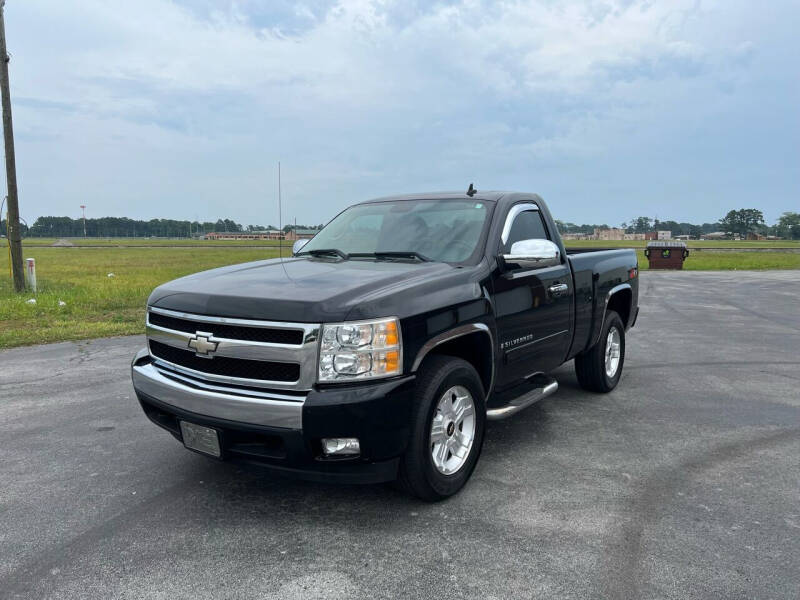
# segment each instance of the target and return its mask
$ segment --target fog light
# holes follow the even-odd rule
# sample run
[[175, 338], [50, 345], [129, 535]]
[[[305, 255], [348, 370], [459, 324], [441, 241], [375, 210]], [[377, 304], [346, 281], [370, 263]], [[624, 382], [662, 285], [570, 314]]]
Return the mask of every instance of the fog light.
[[321, 440], [323, 452], [325, 456], [352, 456], [360, 454], [360, 446], [358, 438], [324, 438]]

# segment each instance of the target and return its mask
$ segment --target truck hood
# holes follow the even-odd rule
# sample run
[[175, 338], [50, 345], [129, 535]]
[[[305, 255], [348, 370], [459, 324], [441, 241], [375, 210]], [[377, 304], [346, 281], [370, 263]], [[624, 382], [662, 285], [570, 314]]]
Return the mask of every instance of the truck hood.
[[444, 306], [477, 298], [480, 294], [479, 285], [471, 282], [466, 270], [443, 263], [420, 263], [400, 261], [350, 260], [302, 257], [282, 259], [274, 259], [224, 267], [198, 273], [169, 282], [155, 289], [148, 300], [148, 305], [183, 312], [234, 318], [300, 322], [330, 322], [386, 316], [406, 317], [429, 309], [433, 306]]

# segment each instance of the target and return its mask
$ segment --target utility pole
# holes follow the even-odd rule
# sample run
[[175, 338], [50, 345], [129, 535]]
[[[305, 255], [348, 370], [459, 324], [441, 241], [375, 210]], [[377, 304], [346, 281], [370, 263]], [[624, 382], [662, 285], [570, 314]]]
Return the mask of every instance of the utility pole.
[[279, 216], [279, 232], [278, 236], [279, 246], [279, 255], [282, 260], [283, 236], [284, 238], [282, 227], [282, 210], [281, 187], [281, 168], [280, 161], [278, 161], [278, 194]]
[[14, 144], [11, 109], [9, 75], [8, 68], [9, 57], [7, 52], [4, 19], [4, 12], [5, 0], [0, 0], [0, 94], [2, 98], [2, 112], [8, 197], [8, 241], [10, 249], [13, 284], [16, 291], [20, 292], [25, 289], [24, 273], [22, 262], [22, 256], [21, 233], [19, 221], [18, 193], [16, 175]]
[[86, 227], [85, 214], [85, 210], [86, 206], [84, 205], [79, 205], [82, 210], [83, 230], [83, 234], [85, 239], [86, 237]]

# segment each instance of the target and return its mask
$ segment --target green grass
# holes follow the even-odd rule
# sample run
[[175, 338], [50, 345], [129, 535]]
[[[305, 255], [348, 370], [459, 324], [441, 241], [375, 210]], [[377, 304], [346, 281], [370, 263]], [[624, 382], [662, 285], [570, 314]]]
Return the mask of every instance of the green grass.
[[[144, 307], [148, 295], [159, 284], [190, 273], [219, 266], [276, 257], [277, 248], [33, 248], [26, 244], [23, 256], [36, 258], [38, 293], [15, 294], [9, 277], [7, 248], [0, 247], [0, 348], [40, 343], [142, 333], [144, 326]], [[29, 298], [36, 298], [36, 304], [26, 303]], [[66, 306], [58, 306], [61, 300]]]
[[[160, 238], [112, 238], [27, 238], [24, 242], [25, 247], [48, 247], [60, 239], [65, 239], [77, 246], [126, 246], [142, 247], [165, 246], [194, 246], [216, 248], [243, 246], [257, 246], [278, 247], [278, 240], [200, 240]], [[800, 240], [760, 241], [734, 241], [730, 240], [712, 241], [691, 240], [687, 242], [689, 248], [791, 248], [800, 249]], [[569, 247], [603, 247], [607, 248], [616, 247], [646, 247], [647, 241], [633, 241], [569, 240], [564, 243]], [[283, 248], [291, 248], [293, 241], [283, 241]]]
[[[705, 251], [692, 253], [690, 249], [690, 254], [684, 264], [684, 270], [701, 271], [746, 270], [773, 270], [800, 269], [800, 253], [762, 252], [719, 252]], [[644, 270], [648, 269], [648, 262], [642, 250], [637, 250], [640, 268]]]
[[[278, 240], [201, 240], [177, 238], [140, 238], [111, 237], [107, 238], [27, 238], [23, 243], [27, 247], [48, 247], [61, 239], [65, 240], [77, 246], [118, 246], [151, 247], [168, 246], [172, 247], [189, 246], [199, 246], [212, 248], [216, 247], [241, 246], [263, 246], [276, 247], [280, 244]], [[291, 248], [293, 241], [284, 241], [282, 245], [286, 248]]]
[[[752, 248], [787, 248], [800, 249], [800, 241], [796, 240], [764, 241], [735, 241], [731, 240], [709, 241], [691, 240], [686, 243], [689, 248], [741, 248], [745, 249]], [[564, 240], [565, 246], [579, 248], [583, 247], [596, 248], [614, 248], [618, 247], [631, 248], [645, 248], [648, 241], [614, 240], [609, 241], [597, 240]]]
[[[237, 242], [210, 242], [201, 247], [110, 247], [64, 248], [40, 247], [25, 241], [23, 256], [36, 258], [39, 293], [13, 294], [9, 276], [7, 248], [0, 246], [0, 348], [40, 343], [142, 333], [144, 329], [144, 310], [147, 297], [157, 285], [183, 275], [219, 266], [275, 257], [279, 248], [241, 248]], [[691, 253], [685, 265], [686, 270], [800, 269], [800, 253], [760, 252], [723, 252], [703, 251]], [[642, 250], [637, 250], [640, 267], [646, 271], [648, 264]], [[27, 300], [36, 297], [36, 304], [26, 304]], [[606, 242], [598, 245], [606, 246], [623, 244]]]

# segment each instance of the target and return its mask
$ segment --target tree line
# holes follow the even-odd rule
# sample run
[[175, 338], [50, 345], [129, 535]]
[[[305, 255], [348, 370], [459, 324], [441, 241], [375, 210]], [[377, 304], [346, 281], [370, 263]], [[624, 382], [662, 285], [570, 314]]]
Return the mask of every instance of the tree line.
[[[213, 232], [252, 232], [278, 228], [271, 225], [266, 226], [251, 224], [246, 226], [229, 219], [219, 219], [215, 222], [209, 221], [202, 222], [196, 221], [164, 219], [138, 220], [122, 217], [86, 218], [85, 223], [82, 218], [43, 216], [30, 225], [21, 222], [21, 230], [23, 237], [83, 237], [84, 233], [88, 237], [154, 237], [187, 238]], [[6, 222], [4, 218], [0, 223], [0, 233], [6, 234]], [[298, 229], [318, 228], [322, 225], [297, 225]], [[294, 228], [294, 224], [286, 224], [282, 231], [287, 232]]]
[[[765, 223], [762, 211], [755, 209], [741, 209], [730, 211], [717, 222], [697, 224], [655, 219], [645, 216], [637, 217], [627, 222], [621, 223], [620, 227], [627, 233], [644, 233], [654, 231], [670, 231], [673, 236], [688, 235], [696, 238], [712, 232], [721, 232], [738, 235], [744, 238], [749, 232], [768, 236], [775, 236], [795, 240], [800, 239], [800, 212], [785, 212], [772, 226]], [[591, 234], [596, 229], [607, 229], [609, 225], [585, 224], [580, 225], [556, 220], [560, 233], [574, 233]]]
[[[684, 235], [696, 237], [713, 232], [720, 231], [745, 237], [748, 233], [756, 233], [767, 236], [777, 236], [785, 239], [800, 240], [800, 212], [785, 212], [773, 226], [765, 223], [762, 211], [755, 209], [740, 209], [730, 211], [718, 222], [697, 224], [655, 219], [645, 216], [637, 217], [619, 226], [628, 233], [643, 233], [659, 230], [669, 230], [673, 236]], [[155, 237], [186, 238], [212, 232], [251, 232], [277, 228], [271, 225], [250, 224], [245, 226], [230, 219], [200, 222], [196, 221], [163, 219], [137, 220], [124, 217], [103, 217], [85, 220], [85, 236], [90, 237]], [[84, 221], [80, 218], [46, 216], [38, 218], [31, 226], [21, 222], [22, 237], [84, 237]], [[591, 234], [596, 229], [608, 229], [608, 224], [578, 224], [556, 220], [560, 233], [576, 233]], [[318, 229], [324, 225], [298, 225], [297, 229]], [[0, 223], [0, 233], [5, 235], [7, 222], [3, 219]], [[287, 224], [282, 229], [287, 232], [294, 228], [294, 224]]]

